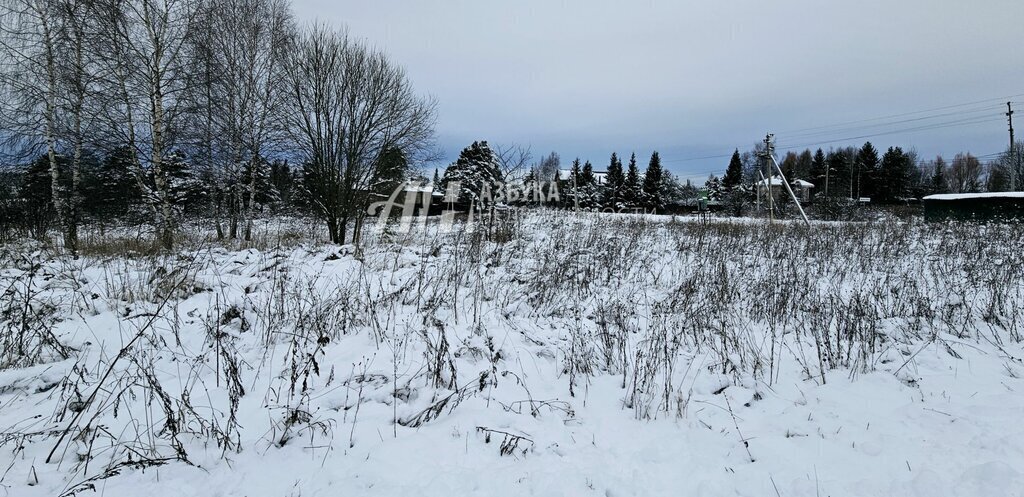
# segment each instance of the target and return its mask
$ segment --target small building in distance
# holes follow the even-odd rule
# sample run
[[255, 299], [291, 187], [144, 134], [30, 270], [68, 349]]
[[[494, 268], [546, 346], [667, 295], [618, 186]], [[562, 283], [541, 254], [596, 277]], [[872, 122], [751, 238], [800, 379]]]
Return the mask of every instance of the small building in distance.
[[[594, 178], [597, 185], [604, 185], [607, 181], [607, 172], [594, 170], [593, 173]], [[559, 169], [559, 181], [572, 181], [572, 170], [564, 169]]]
[[1008, 220], [1013, 219], [1024, 220], [1024, 192], [992, 192], [988, 193], [958, 194], [939, 194], [923, 197], [925, 219], [929, 221], [960, 220], [986, 221], [991, 220]]
[[[788, 196], [783, 184], [783, 179], [777, 175], [773, 175], [770, 180], [762, 180], [757, 183], [757, 194], [758, 198], [767, 199], [766, 190], [770, 190], [774, 202], [780, 202], [783, 198]], [[812, 198], [811, 191], [816, 185], [801, 179], [796, 179], [790, 182], [790, 186], [797, 199], [802, 203], [809, 203]]]

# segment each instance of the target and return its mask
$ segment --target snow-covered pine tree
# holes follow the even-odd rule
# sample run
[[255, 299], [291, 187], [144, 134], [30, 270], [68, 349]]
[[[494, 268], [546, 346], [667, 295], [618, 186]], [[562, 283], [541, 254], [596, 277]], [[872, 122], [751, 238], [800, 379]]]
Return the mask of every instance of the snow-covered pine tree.
[[[247, 162], [242, 169], [243, 176], [246, 180], [246, 185], [255, 188], [251, 195], [246, 195], [242, 200], [247, 208], [246, 212], [252, 215], [264, 205], [280, 201], [279, 193], [274, 187], [271, 177], [271, 167], [269, 162], [263, 157], [258, 157]], [[250, 201], [255, 201], [255, 205], [249, 206]], [[253, 173], [256, 177], [250, 177]]]
[[880, 180], [876, 193], [883, 203], [894, 203], [909, 195], [910, 187], [909, 183], [912, 165], [910, 160], [901, 147], [889, 147], [881, 159], [880, 168]]
[[604, 193], [603, 197], [605, 207], [619, 208], [624, 199], [624, 190], [625, 178], [621, 161], [614, 151], [611, 156], [610, 162], [603, 187]]
[[652, 155], [648, 167], [645, 173], [643, 184], [643, 200], [645, 208], [658, 209], [664, 209], [664, 203], [663, 191], [664, 173], [661, 166], [660, 156], [656, 150]]
[[295, 177], [287, 160], [283, 161], [276, 160], [271, 163], [270, 172], [270, 182], [279, 200], [278, 209], [283, 210], [293, 206], [293, 192], [295, 184]]
[[133, 154], [129, 148], [124, 146], [113, 149], [102, 161], [97, 162], [94, 166], [86, 168], [82, 186], [83, 200], [82, 210], [92, 217], [107, 220], [114, 217], [122, 217], [129, 213], [132, 206], [140, 200], [139, 186], [133, 165]]
[[624, 199], [627, 204], [631, 206], [638, 205], [641, 197], [641, 186], [639, 172], [636, 160], [636, 155], [632, 152], [625, 178], [624, 193]]
[[571, 208], [575, 208], [578, 196], [579, 184], [582, 172], [581, 160], [577, 158], [573, 160], [568, 177], [563, 180], [560, 173], [556, 173], [556, 179], [559, 184], [559, 190], [562, 194], [560, 201], [560, 205]]
[[743, 176], [743, 165], [737, 148], [733, 154], [730, 161], [723, 179], [722, 184], [726, 191], [731, 192], [741, 185]]
[[[370, 183], [370, 194], [386, 200], [409, 176], [410, 169], [408, 158], [400, 148], [390, 147], [381, 154], [373, 171], [373, 177]], [[425, 178], [418, 181], [425, 182]]]
[[816, 187], [814, 193], [815, 199], [824, 199], [825, 195], [827, 160], [822, 148], [818, 148], [814, 153], [809, 174], [810, 180]]
[[855, 197], [877, 197], [884, 188], [884, 179], [881, 175], [880, 161], [877, 149], [872, 145], [870, 141], [867, 141], [858, 152], [856, 158], [856, 172], [857, 176], [855, 185]]
[[40, 156], [25, 169], [17, 192], [21, 206], [21, 214], [25, 216], [22, 221], [29, 231], [32, 238], [41, 239], [46, 237], [47, 232], [55, 220], [56, 212], [53, 204], [50, 162], [46, 154]]
[[476, 141], [468, 147], [462, 150], [458, 159], [446, 169], [441, 183], [445, 192], [449, 184], [457, 181], [460, 185], [458, 202], [468, 204], [473, 203], [477, 205], [490, 203], [497, 187], [502, 178], [496, 156], [486, 141]]
[[[197, 206], [208, 193], [207, 185], [194, 175], [191, 166], [182, 152], [175, 150], [167, 154], [162, 165], [168, 200], [174, 212], [181, 214], [188, 206]], [[155, 181], [151, 172], [149, 180], [151, 184]], [[150, 187], [151, 192], [158, 191]], [[166, 220], [163, 222], [173, 222], [173, 220]]]
[[578, 180], [579, 203], [581, 208], [599, 208], [601, 205], [601, 200], [592, 164], [587, 160], [583, 166], [579, 175]]
[[531, 168], [527, 174], [523, 179], [522, 190], [523, 188], [522, 195], [518, 202], [526, 205], [538, 203], [538, 197], [543, 196], [539, 191], [539, 184], [537, 172], [535, 168]]
[[712, 201], [719, 201], [723, 198], [724, 188], [721, 179], [714, 175], [710, 175], [705, 184], [705, 188], [708, 194], [708, 199]]
[[567, 191], [564, 187], [566, 182], [562, 181], [562, 175], [560, 170], [556, 170], [550, 179], [550, 183], [546, 186], [545, 191], [547, 195], [545, 199], [546, 205], [550, 207], [564, 207], [566, 200], [562, 192]]

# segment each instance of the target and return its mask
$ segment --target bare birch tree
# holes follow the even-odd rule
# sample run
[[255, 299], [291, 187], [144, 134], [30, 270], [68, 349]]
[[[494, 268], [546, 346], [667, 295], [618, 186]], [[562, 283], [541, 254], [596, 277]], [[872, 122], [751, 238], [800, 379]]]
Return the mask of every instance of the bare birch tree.
[[256, 202], [257, 180], [265, 175], [265, 156], [280, 149], [283, 133], [282, 106], [287, 93], [279, 81], [286, 52], [295, 34], [295, 25], [286, 0], [209, 0], [204, 4], [196, 35], [191, 43], [195, 70], [191, 76], [195, 82], [190, 93], [195, 106], [193, 118], [197, 125], [199, 149], [218, 182], [218, 191], [222, 199], [217, 202], [218, 229], [220, 230], [220, 206], [226, 202], [229, 238], [236, 238], [241, 227], [247, 240], [251, 237], [252, 211]]
[[[115, 141], [126, 144], [131, 148], [137, 176], [154, 214], [158, 241], [165, 250], [173, 248], [177, 214], [170, 176], [167, 167], [180, 138], [187, 110], [183, 93], [188, 87], [187, 71], [191, 70], [185, 44], [192, 34], [199, 8], [197, 0], [99, 0], [103, 5], [97, 9], [101, 12], [102, 32], [105, 39], [103, 63], [108, 100], [103, 106], [109, 132]], [[152, 185], [143, 179], [152, 176]]]
[[[0, 82], [2, 94], [0, 112], [4, 133], [5, 149], [21, 152], [21, 159], [31, 159], [33, 155], [43, 152], [47, 155], [51, 185], [51, 198], [58, 222], [62, 229], [65, 247], [75, 254], [77, 247], [77, 217], [74, 206], [77, 196], [78, 160], [74, 161], [70, 172], [73, 178], [70, 182], [62, 178], [61, 156], [67, 144], [61, 138], [63, 117], [60, 112], [65, 109], [69, 91], [66, 69], [67, 49], [72, 46], [67, 37], [71, 33], [79, 33], [73, 28], [69, 28], [69, 13], [78, 9], [78, 3], [71, 0], [5, 0], [0, 5]], [[76, 116], [80, 122], [80, 104]], [[79, 49], [78, 55], [81, 62], [82, 53]], [[72, 146], [77, 153], [81, 148]]]

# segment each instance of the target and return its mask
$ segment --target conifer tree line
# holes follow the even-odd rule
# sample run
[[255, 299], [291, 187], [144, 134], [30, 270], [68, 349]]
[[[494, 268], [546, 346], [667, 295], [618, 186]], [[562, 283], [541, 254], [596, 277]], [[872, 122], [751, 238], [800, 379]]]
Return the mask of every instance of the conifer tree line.
[[[521, 155], [510, 161], [508, 150], [495, 150], [485, 141], [477, 141], [462, 150], [457, 160], [447, 167], [442, 178], [436, 171], [434, 181], [441, 192], [451, 193], [450, 185], [458, 184], [457, 198], [449, 199], [465, 206], [487, 207], [488, 202], [521, 205], [542, 205], [547, 207], [596, 210], [631, 211], [641, 209], [649, 212], [664, 210], [667, 204], [678, 201], [686, 195], [685, 188], [673, 176], [663, 169], [658, 151], [653, 152], [645, 169], [641, 171], [635, 152], [631, 154], [628, 165], [624, 166], [618, 154], [613, 152], [605, 172], [598, 173], [590, 161], [582, 163], [580, 158], [574, 159], [568, 169], [561, 169], [561, 160], [557, 153], [552, 152], [523, 172], [523, 164], [529, 160]], [[510, 196], [508, 189], [516, 190]]]
[[171, 250], [182, 216], [201, 215], [214, 225], [219, 238], [251, 238], [253, 218], [262, 211], [294, 211], [317, 215], [326, 223], [332, 241], [344, 243], [349, 234], [357, 236], [369, 197], [383, 194], [405, 175], [410, 163], [431, 152], [436, 103], [416, 93], [403, 69], [381, 52], [337, 29], [321, 25], [299, 29], [287, 0], [0, 0], [0, 154], [3, 158], [0, 221], [17, 222], [20, 228], [42, 236], [50, 225], [60, 230], [65, 248], [75, 252], [82, 223], [131, 219], [148, 223], [161, 247]]
[[[870, 198], [872, 204], [896, 204], [938, 193], [967, 193], [1013, 191], [1019, 190], [1024, 183], [1018, 179], [1017, 185], [1011, 185], [1012, 170], [1024, 163], [1018, 155], [1019, 145], [995, 157], [987, 163], [968, 153], [957, 154], [949, 163], [941, 155], [931, 160], [921, 159], [915, 151], [894, 146], [882, 151], [869, 141], [860, 147], [847, 147], [787, 152], [778, 163], [788, 181], [803, 180], [814, 183], [814, 201], [834, 201], [842, 199]], [[722, 177], [711, 175], [705, 185], [712, 198], [723, 202], [738, 215], [754, 196], [755, 186], [765, 170], [760, 158], [764, 144], [758, 144], [750, 151], [741, 153], [737, 148], [733, 153]]]

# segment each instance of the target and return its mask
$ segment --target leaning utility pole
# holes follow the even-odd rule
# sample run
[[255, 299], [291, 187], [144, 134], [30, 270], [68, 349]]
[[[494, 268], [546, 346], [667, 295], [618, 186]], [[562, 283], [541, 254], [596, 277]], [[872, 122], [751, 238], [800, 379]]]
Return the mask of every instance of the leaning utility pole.
[[798, 199], [789, 184], [784, 172], [776, 160], [774, 154], [774, 145], [772, 141], [773, 135], [767, 134], [765, 140], [765, 150], [763, 157], [765, 161], [768, 174], [766, 180], [762, 173], [762, 183], [767, 184], [767, 201], [769, 205], [770, 215], [769, 219], [771, 223], [774, 219], [773, 213], [773, 206], [774, 202], [771, 177], [773, 176], [772, 169], [773, 164], [780, 178], [780, 183], [792, 199], [806, 224], [810, 226], [809, 220]]
[[1010, 158], [1012, 162], [1008, 165], [1011, 170], [1011, 180], [1010, 191], [1016, 191], [1017, 187], [1017, 169], [1020, 167], [1018, 163], [1019, 159], [1015, 151], [1015, 146], [1014, 131], [1012, 121], [1012, 117], [1014, 113], [1012, 109], [1012, 102], [1007, 102], [1007, 106], [1008, 110], [1006, 114], [1008, 121], [1009, 127], [1010, 149], [1009, 147]]

